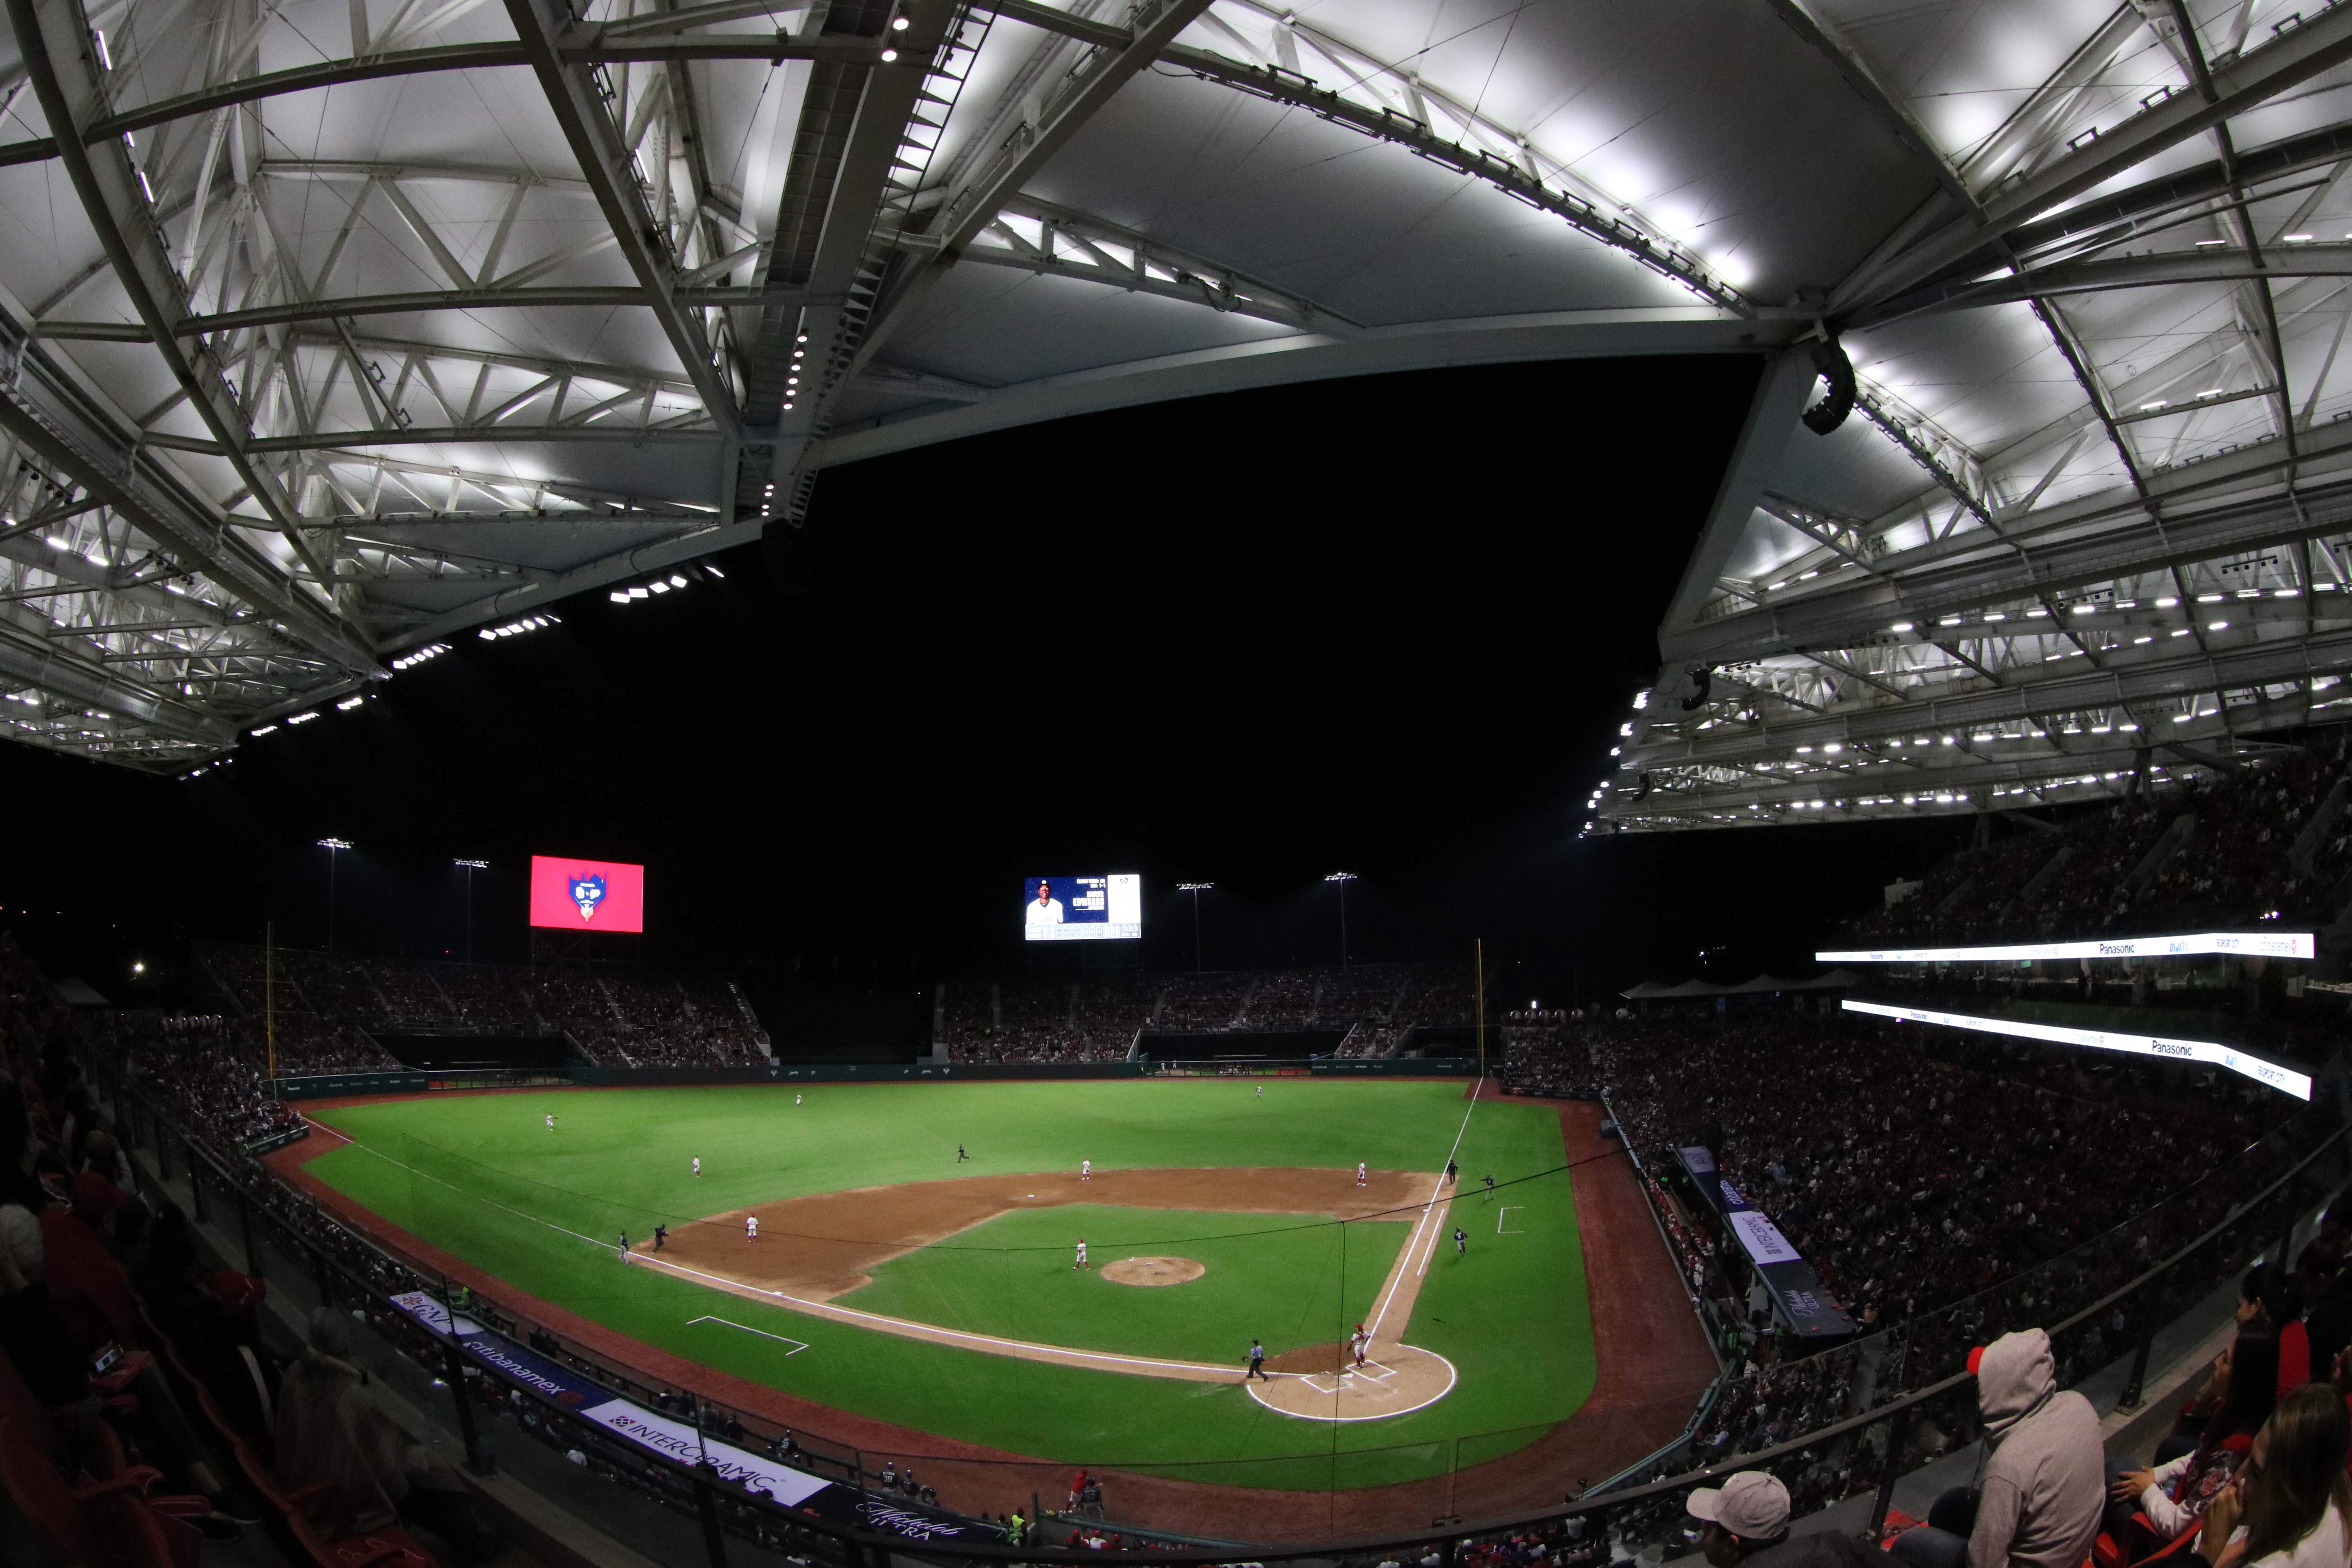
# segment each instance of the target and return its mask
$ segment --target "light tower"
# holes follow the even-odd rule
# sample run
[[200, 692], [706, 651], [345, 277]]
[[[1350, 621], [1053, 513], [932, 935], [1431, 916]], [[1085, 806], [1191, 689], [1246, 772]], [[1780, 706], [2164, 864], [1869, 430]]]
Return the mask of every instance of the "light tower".
[[1214, 889], [1215, 884], [1212, 882], [1188, 882], [1178, 885], [1178, 890], [1191, 893], [1195, 929], [1195, 941], [1196, 973], [1201, 972], [1202, 964], [1201, 923], [1199, 895], [1202, 891]]
[[1346, 902], [1346, 887], [1357, 879], [1355, 874], [1342, 870], [1327, 875], [1324, 881], [1338, 884], [1339, 894], [1339, 925], [1342, 952], [1342, 967], [1348, 966], [1349, 961]]
[[330, 952], [335, 952], [336, 906], [336, 865], [339, 853], [352, 849], [352, 844], [334, 836], [317, 840], [318, 846], [328, 850], [330, 857], [329, 928], [327, 948]]
[[469, 964], [472, 961], [471, 940], [471, 881], [473, 873], [478, 870], [486, 871], [490, 868], [486, 860], [475, 858], [460, 858], [453, 860], [453, 865], [465, 870], [466, 893], [465, 898], [465, 956]]

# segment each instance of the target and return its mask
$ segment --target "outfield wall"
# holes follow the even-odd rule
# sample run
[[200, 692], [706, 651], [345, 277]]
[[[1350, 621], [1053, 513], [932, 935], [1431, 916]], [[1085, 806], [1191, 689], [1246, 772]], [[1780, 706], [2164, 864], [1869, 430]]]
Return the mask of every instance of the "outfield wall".
[[566, 1064], [560, 1078], [543, 1073], [496, 1071], [440, 1074], [409, 1070], [328, 1073], [272, 1079], [273, 1092], [283, 1100], [418, 1093], [439, 1089], [477, 1089], [566, 1085], [581, 1087], [644, 1087], [807, 1082], [1128, 1079], [1167, 1074], [1253, 1076], [1268, 1075], [1437, 1078], [1478, 1076], [1477, 1061], [1412, 1058], [1349, 1058], [1128, 1061], [1066, 1063], [846, 1063], [726, 1068], [614, 1068], [575, 1060]]

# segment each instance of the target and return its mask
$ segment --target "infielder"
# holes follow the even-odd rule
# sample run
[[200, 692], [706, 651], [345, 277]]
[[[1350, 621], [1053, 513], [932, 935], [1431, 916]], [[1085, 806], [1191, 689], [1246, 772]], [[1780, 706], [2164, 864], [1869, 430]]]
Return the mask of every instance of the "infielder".
[[1089, 1159], [1082, 1159], [1081, 1165], [1081, 1181], [1090, 1181], [1091, 1163]]
[[758, 1220], [756, 1215], [747, 1215], [747, 1239], [756, 1241], [758, 1235]]
[[1496, 1186], [1496, 1182], [1492, 1174], [1488, 1173], [1483, 1178], [1487, 1199], [1491, 1203]]
[[1457, 1255], [1466, 1256], [1466, 1232], [1458, 1225], [1454, 1231], [1454, 1237], [1457, 1248]]
[[1356, 1185], [1364, 1186], [1368, 1184], [1368, 1173], [1366, 1163], [1360, 1161], [1356, 1175]]
[[1073, 1269], [1086, 1270], [1088, 1267], [1087, 1245], [1082, 1238], [1076, 1243], [1076, 1257]]
[[625, 1263], [628, 1261], [629, 1256], [629, 1244], [625, 1232], [621, 1232], [618, 1237], [618, 1248], [620, 1259]]
[[657, 1252], [665, 1247], [667, 1237], [667, 1228], [665, 1224], [656, 1224], [654, 1232], [654, 1250]]

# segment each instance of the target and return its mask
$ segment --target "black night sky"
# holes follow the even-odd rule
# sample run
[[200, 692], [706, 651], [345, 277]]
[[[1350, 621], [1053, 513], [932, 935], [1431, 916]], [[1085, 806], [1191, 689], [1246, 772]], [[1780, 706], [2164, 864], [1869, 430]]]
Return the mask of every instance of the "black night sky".
[[452, 654], [384, 683], [365, 707], [244, 744], [230, 765], [181, 783], [0, 745], [0, 782], [19, 828], [0, 876], [0, 916], [51, 969], [132, 1001], [128, 963], [146, 958], [163, 997], [187, 935], [324, 944], [327, 834], [342, 836], [337, 941], [344, 948], [461, 956], [465, 914], [456, 856], [494, 862], [475, 885], [474, 952], [482, 958], [522, 957], [523, 867], [534, 850], [648, 863], [647, 963], [779, 983], [889, 989], [1023, 967], [1016, 909], [1023, 875], [1139, 869], [1147, 879], [1145, 963], [1165, 970], [1193, 962], [1188, 879], [1218, 884], [1200, 903], [1209, 967], [1336, 961], [1339, 910], [1325, 872], [1348, 868], [1349, 952], [1358, 958], [1464, 957], [1477, 934], [1513, 969], [1506, 989], [1563, 1003], [1643, 979], [1802, 968], [1812, 938], [1958, 842], [1950, 823], [1575, 839], [1632, 694], [1655, 676], [1654, 637], [1755, 384], [1754, 361], [1655, 359], [1445, 370], [1225, 395], [1034, 426], [827, 471], [803, 534], [717, 557], [725, 580], [622, 609], [597, 594], [560, 604], [562, 626], [492, 644], [465, 635]]

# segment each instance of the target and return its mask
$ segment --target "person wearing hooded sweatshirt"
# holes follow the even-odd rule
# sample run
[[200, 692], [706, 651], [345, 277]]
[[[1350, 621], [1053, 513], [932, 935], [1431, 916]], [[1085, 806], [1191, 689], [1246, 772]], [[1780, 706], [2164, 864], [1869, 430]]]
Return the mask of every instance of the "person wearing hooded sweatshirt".
[[1923, 1568], [2079, 1568], [2097, 1535], [2107, 1489], [2102, 1436], [2096, 1413], [2080, 1394], [2057, 1390], [2052, 1345], [2044, 1330], [2014, 1331], [1971, 1353], [1969, 1368], [1979, 1377], [1979, 1402], [1991, 1451], [1973, 1498], [1958, 1488], [1938, 1500], [1930, 1516], [1936, 1522], [1906, 1531], [1892, 1542], [1893, 1554]]
[[455, 1471], [397, 1427], [363, 1390], [367, 1375], [354, 1363], [352, 1323], [346, 1313], [322, 1305], [306, 1322], [306, 1352], [287, 1370], [281, 1385], [275, 1438], [276, 1468], [280, 1488], [290, 1493], [323, 1482], [328, 1489], [304, 1510], [330, 1538], [389, 1526], [398, 1514], [447, 1537], [457, 1562], [470, 1564], [497, 1555], [497, 1542], [474, 1517], [469, 1493]]

